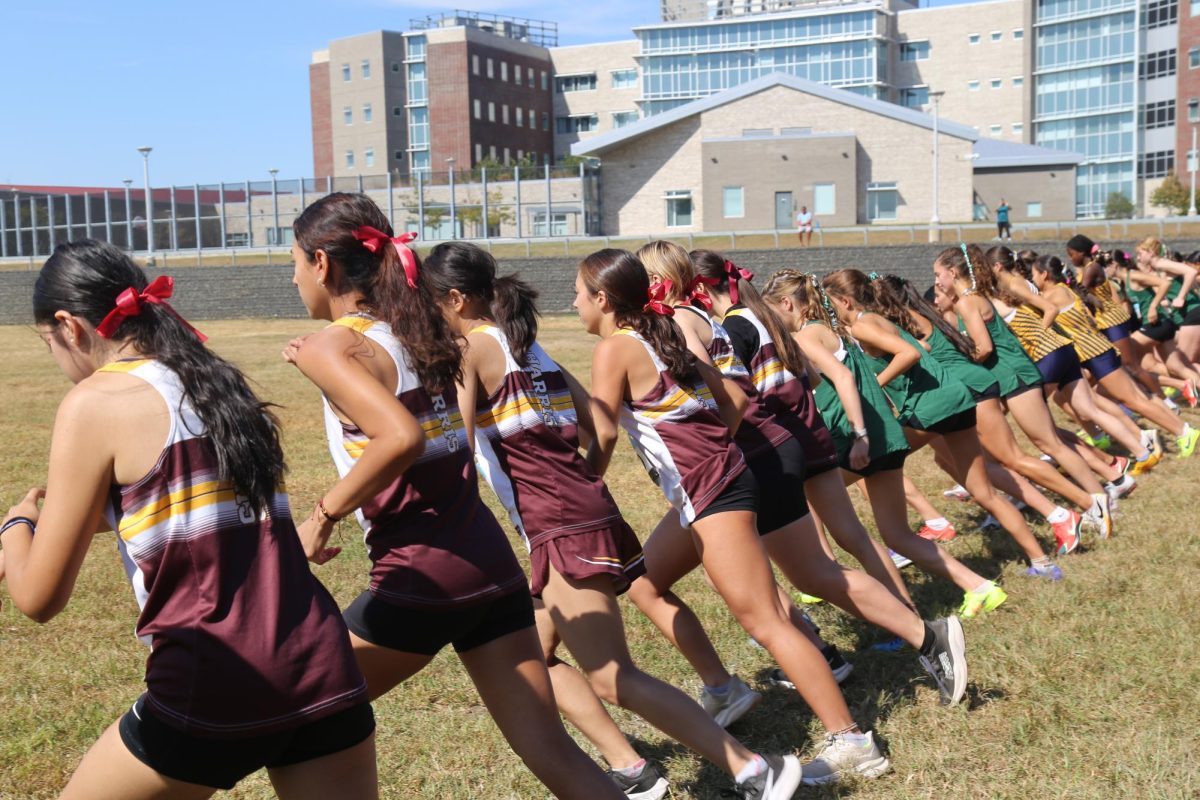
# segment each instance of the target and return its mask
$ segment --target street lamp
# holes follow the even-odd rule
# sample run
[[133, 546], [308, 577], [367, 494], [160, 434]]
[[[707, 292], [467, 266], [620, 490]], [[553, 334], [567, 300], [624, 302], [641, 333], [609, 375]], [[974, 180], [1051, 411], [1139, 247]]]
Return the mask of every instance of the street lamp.
[[151, 194], [148, 161], [149, 155], [153, 148], [149, 146], [143, 146], [136, 149], [143, 156], [144, 168], [144, 186], [147, 229], [147, 262], [152, 265], [154, 256], [153, 199]]
[[456, 209], [454, 164], [455, 165], [456, 160], [453, 156], [445, 159], [448, 165], [449, 177], [450, 218], [451, 226], [451, 238], [457, 238]]
[[131, 193], [130, 189], [133, 179], [127, 178], [122, 181], [125, 187], [124, 192], [126, 220], [127, 243], [127, 247], [131, 252], [134, 248], [133, 243], [133, 234], [131, 204]]
[[940, 223], [938, 211], [939, 205], [939, 129], [938, 102], [945, 93], [941, 91], [935, 91], [928, 94], [933, 107], [933, 120], [932, 177], [933, 181], [932, 192], [932, 210], [930, 219], [929, 242], [937, 242], [940, 238], [938, 230]]
[[1196, 176], [1198, 164], [1200, 160], [1200, 153], [1197, 149], [1197, 126], [1193, 123], [1192, 130], [1192, 137], [1191, 148], [1188, 154], [1188, 170], [1190, 174], [1190, 181], [1189, 204], [1187, 215], [1193, 217], [1197, 215], [1196, 196]]
[[272, 243], [272, 239], [274, 244], [280, 244], [280, 234], [278, 197], [277, 186], [277, 173], [280, 171], [276, 168], [272, 168], [268, 170], [271, 175], [272, 191], [273, 227], [272, 235], [268, 238], [268, 243]]

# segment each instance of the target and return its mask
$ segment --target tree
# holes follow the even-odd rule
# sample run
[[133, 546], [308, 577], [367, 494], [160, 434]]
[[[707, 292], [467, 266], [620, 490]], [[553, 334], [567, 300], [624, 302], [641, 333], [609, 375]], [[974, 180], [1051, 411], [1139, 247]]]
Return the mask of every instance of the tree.
[[1122, 192], [1111, 192], [1107, 199], [1105, 209], [1105, 216], [1109, 219], [1125, 219], [1133, 217], [1135, 210], [1134, 204]]
[[[440, 230], [443, 223], [448, 215], [448, 208], [440, 206], [427, 206], [424, 210], [424, 227], [432, 229], [434, 238], [440, 235]], [[428, 238], [426, 233], [423, 229], [422, 234], [422, 238]]]
[[[503, 192], [499, 189], [487, 192], [488, 211], [487, 216], [488, 232], [495, 231], [494, 235], [499, 235], [499, 230], [502, 225], [513, 221], [514, 215], [511, 206], [504, 206]], [[468, 199], [467, 204], [460, 207], [456, 210], [457, 218], [463, 223], [464, 227], [469, 224], [475, 232], [475, 236], [482, 236], [483, 232], [480, 228], [482, 213], [482, 203], [474, 203], [472, 199]]]
[[[1190, 199], [1188, 189], [1184, 187], [1176, 174], [1171, 173], [1164, 180], [1160, 186], [1151, 193], [1150, 201], [1153, 205], [1167, 209], [1174, 215], [1181, 216], [1187, 213]], [[1200, 192], [1197, 192], [1197, 199], [1200, 199]]]

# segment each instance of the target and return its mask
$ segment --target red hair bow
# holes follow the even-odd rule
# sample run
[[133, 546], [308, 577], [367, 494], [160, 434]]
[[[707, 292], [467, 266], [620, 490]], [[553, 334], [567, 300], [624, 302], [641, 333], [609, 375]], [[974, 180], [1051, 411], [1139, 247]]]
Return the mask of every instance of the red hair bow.
[[707, 310], [711, 311], [713, 304], [711, 297], [705, 292], [698, 291], [701, 284], [713, 286], [719, 283], [718, 279], [708, 277], [701, 275], [696, 275], [688, 285], [687, 288], [686, 300], [698, 303]]
[[186, 327], [193, 332], [202, 343], [207, 341], [207, 337], [191, 325], [165, 300], [173, 295], [173, 278], [169, 276], [159, 276], [140, 292], [133, 287], [129, 287], [118, 295], [115, 306], [105, 317], [96, 328], [97, 334], [104, 338], [111, 338], [125, 319], [140, 315], [144, 303], [161, 305], [180, 321]]
[[405, 273], [407, 284], [410, 288], [416, 288], [417, 272], [416, 257], [406, 244], [417, 239], [417, 232], [409, 232], [393, 237], [373, 227], [364, 225], [356, 229], [353, 233], [354, 238], [361, 242], [368, 251], [375, 253], [389, 242], [394, 246], [402, 264]]
[[738, 279], [743, 279], [747, 281], [753, 280], [754, 274], [747, 270], [738, 267], [727, 259], [724, 263], [724, 269], [728, 276], [730, 301], [736, 305], [739, 301], [739, 294], [737, 284]]
[[1100, 252], [1100, 246], [1094, 243], [1090, 251], [1090, 255], [1094, 255]]
[[667, 295], [673, 287], [672, 281], [668, 280], [664, 280], [648, 288], [648, 301], [643, 307], [643, 312], [648, 313], [654, 313], [666, 316], [673, 316], [674, 311], [672, 307], [664, 302]]

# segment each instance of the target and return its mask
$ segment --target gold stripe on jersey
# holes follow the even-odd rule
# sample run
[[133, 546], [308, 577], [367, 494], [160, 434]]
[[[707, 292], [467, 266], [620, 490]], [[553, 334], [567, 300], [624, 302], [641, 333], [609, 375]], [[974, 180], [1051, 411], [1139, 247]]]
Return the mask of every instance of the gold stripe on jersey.
[[[479, 412], [476, 417], [477, 424], [482, 427], [488, 427], [499, 424], [518, 417], [526, 413], [535, 414], [540, 420], [546, 408], [539, 403], [533, 403], [528, 396], [522, 395], [502, 405]], [[550, 409], [556, 411], [569, 411], [575, 408], [569, 390], [555, 395], [550, 395]]]
[[230, 483], [217, 481], [205, 481], [173, 491], [168, 495], [156, 499], [139, 509], [125, 513], [122, 517], [119, 533], [123, 540], [128, 541], [145, 531], [171, 517], [184, 516], [194, 511], [217, 503], [226, 502], [236, 503], [236, 492]]
[[331, 323], [331, 326], [336, 326], [349, 328], [361, 334], [364, 334], [379, 321], [368, 317], [348, 315], [340, 318]]
[[1058, 333], [1053, 327], [1047, 328], [1043, 325], [1041, 316], [1028, 306], [1023, 305], [1017, 309], [1015, 314], [1008, 324], [1022, 346], [1031, 359], [1036, 362], [1061, 347], [1071, 345], [1071, 340]]
[[1119, 299], [1116, 290], [1111, 282], [1106, 280], [1104, 283], [1089, 290], [1094, 297], [1101, 303], [1101, 310], [1095, 314], [1097, 326], [1102, 330], [1127, 322], [1131, 317], [1129, 311]]
[[787, 370], [784, 366], [777, 358], [772, 358], [753, 373], [752, 380], [756, 387], [760, 389], [767, 388], [767, 380]]
[[691, 403], [697, 402], [706, 404], [715, 402], [707, 385], [702, 385], [694, 395], [683, 389], [679, 388], [669, 396], [663, 398], [655, 403], [655, 407], [641, 410], [637, 413], [651, 419], [657, 419], [679, 411], [685, 408]]
[[126, 373], [131, 372], [144, 364], [149, 363], [150, 359], [136, 359], [125, 361], [114, 361], [99, 368], [97, 372], [122, 373]]

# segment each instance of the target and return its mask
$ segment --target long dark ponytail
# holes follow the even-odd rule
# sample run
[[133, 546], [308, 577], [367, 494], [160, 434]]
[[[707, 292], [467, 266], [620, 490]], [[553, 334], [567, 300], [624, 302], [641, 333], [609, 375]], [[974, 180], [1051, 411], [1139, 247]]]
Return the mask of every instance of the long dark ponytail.
[[[217, 456], [219, 479], [230, 482], [258, 515], [268, 508], [282, 483], [285, 467], [276, 417], [269, 410], [270, 405], [258, 399], [239, 370], [205, 346], [193, 330], [161, 304], [143, 303], [139, 315], [124, 318], [108, 337], [115, 341], [130, 342], [141, 355], [157, 360], [177, 376], [187, 400], [205, 426], [207, 437]], [[42, 268], [34, 287], [33, 310], [36, 324], [54, 325], [56, 311], [66, 311], [98, 327], [115, 305], [119, 295], [131, 287], [140, 293], [149, 284], [145, 274], [124, 252], [106, 242], [84, 240], [58, 246]]]
[[1081, 300], [1089, 311], [1094, 314], [1102, 309], [1102, 304], [1094, 295], [1084, 290], [1073, 270], [1065, 265], [1057, 256], [1049, 255], [1043, 255], [1038, 257], [1034, 263], [1034, 268], [1047, 274], [1053, 283], [1063, 283]]
[[538, 328], [537, 290], [515, 275], [496, 278], [497, 266], [491, 254], [473, 244], [462, 242], [449, 242], [435, 246], [423, 261], [423, 275], [435, 297], [440, 299], [454, 289], [465, 296], [478, 298], [488, 304], [490, 313], [503, 331], [515, 360], [522, 365], [536, 339]]
[[604, 290], [618, 326], [632, 329], [649, 343], [674, 380], [681, 384], [691, 384], [699, 379], [696, 357], [690, 351], [680, 330], [671, 318], [645, 309], [649, 296], [649, 276], [640, 260], [631, 252], [618, 249], [601, 249], [580, 261], [579, 271], [585, 286], [592, 295]]
[[412, 253], [417, 265], [416, 287], [409, 285], [400, 255], [389, 241], [372, 253], [353, 233], [366, 225], [392, 237], [392, 228], [385, 215], [374, 201], [362, 194], [332, 193], [309, 205], [292, 223], [296, 242], [311, 261], [318, 250], [324, 251], [335, 270], [331, 275], [331, 280], [360, 292], [370, 310], [390, 327], [393, 333], [404, 346], [423, 387], [431, 394], [441, 394], [462, 377], [462, 353], [457, 340], [437, 307], [426, 281], [420, 275], [420, 260]]
[[[935, 328], [961, 353], [968, 358], [973, 358], [975, 347], [973, 340], [959, 331], [946, 320], [907, 280], [895, 275], [886, 275], [873, 281], [878, 303], [885, 316], [891, 316], [885, 308], [896, 307], [906, 311], [906, 315], [917, 314], [924, 318]], [[906, 328], [916, 338], [921, 338], [913, 330]], [[895, 324], [901, 325], [896, 319], [891, 319]]]

